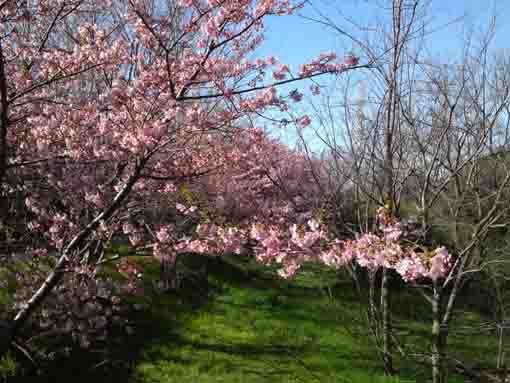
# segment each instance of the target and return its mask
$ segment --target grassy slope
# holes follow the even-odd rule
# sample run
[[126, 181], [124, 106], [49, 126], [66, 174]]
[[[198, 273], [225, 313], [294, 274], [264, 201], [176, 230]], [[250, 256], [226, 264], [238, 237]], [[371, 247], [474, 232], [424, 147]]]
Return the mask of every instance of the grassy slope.
[[[38, 377], [35, 381], [53, 381], [94, 382], [131, 381], [147, 383], [172, 382], [325, 382], [411, 382], [427, 380], [428, 371], [407, 362], [399, 362], [401, 372], [399, 380], [383, 377], [381, 365], [367, 335], [363, 320], [363, 307], [357, 300], [349, 283], [345, 282], [332, 290], [330, 288], [337, 279], [334, 274], [320, 269], [310, 268], [291, 283], [275, 279], [273, 274], [246, 264], [210, 260], [208, 266], [208, 282], [188, 283], [179, 296], [170, 294], [155, 296], [150, 309], [136, 314], [138, 325], [136, 335], [122, 341], [118, 357], [124, 361], [117, 369], [97, 368], [91, 372], [85, 356], [77, 355], [65, 363], [57, 360], [44, 377]], [[394, 297], [396, 330], [419, 352], [429, 349], [426, 338], [429, 327], [427, 312], [416, 292], [406, 289]], [[478, 337], [474, 348], [473, 338], [458, 338], [453, 334], [452, 343], [458, 355], [491, 358], [494, 354], [494, 342], [487, 337]], [[148, 263], [146, 267], [148, 278], [154, 277], [157, 267]], [[129, 359], [129, 368], [125, 363]]]
[[[359, 303], [348, 281], [331, 290], [337, 279], [334, 273], [311, 267], [292, 282], [277, 280], [269, 273], [251, 269], [236, 262], [235, 267], [228, 263], [218, 263], [210, 267], [209, 281], [213, 287], [206, 305], [191, 311], [186, 309], [177, 315], [168, 311], [170, 319], [162, 321], [156, 337], [145, 342], [141, 356], [137, 361], [135, 369], [136, 379], [141, 382], [379, 382], [404, 382], [425, 381], [430, 373], [427, 369], [417, 369], [415, 364], [401, 361], [399, 366], [401, 370], [400, 379], [391, 379], [383, 376], [380, 362], [367, 334], [363, 319], [363, 305]], [[400, 336], [408, 343], [413, 345], [413, 352], [426, 352], [429, 348], [427, 341], [429, 326], [428, 309], [414, 290], [403, 290], [393, 298], [396, 310], [395, 323]], [[486, 337], [476, 338], [476, 348], [464, 338], [452, 334], [452, 345], [459, 357], [480, 359], [481, 353], [489, 358], [494, 355], [494, 341]]]
[[262, 382], [387, 382], [399, 380], [386, 379], [380, 375], [380, 368], [368, 340], [361, 336], [355, 336], [345, 324], [360, 316], [359, 305], [346, 294], [342, 302], [342, 307], [333, 304], [326, 291], [320, 288], [320, 281], [317, 273], [305, 273], [291, 283], [275, 280], [269, 275], [260, 275], [225, 269], [228, 265], [217, 263], [221, 270], [210, 270], [210, 281], [215, 290], [207, 304], [196, 311], [183, 312], [167, 322], [161, 322], [159, 335], [145, 344], [142, 355], [136, 366], [135, 378], [143, 382]]

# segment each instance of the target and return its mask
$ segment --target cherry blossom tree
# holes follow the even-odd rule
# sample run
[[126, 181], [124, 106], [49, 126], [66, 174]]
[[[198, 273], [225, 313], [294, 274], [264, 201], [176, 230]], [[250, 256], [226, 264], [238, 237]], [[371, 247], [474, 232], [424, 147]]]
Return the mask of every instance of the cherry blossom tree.
[[[3, 196], [20, 193], [24, 198], [31, 240], [25, 251], [32, 256], [52, 258], [54, 268], [20, 305], [0, 342], [3, 353], [23, 325], [41, 305], [72, 267], [96, 267], [109, 259], [103, 247], [120, 233], [127, 235], [133, 248], [154, 243], [156, 254], [163, 254], [161, 244], [167, 243], [173, 234], [172, 228], [161, 224], [155, 226], [143, 216], [144, 206], [178, 202], [178, 183], [210, 173], [233, 161], [242, 161], [237, 152], [225, 146], [238, 131], [246, 118], [269, 109], [287, 110], [297, 94], [279, 94], [277, 86], [324, 74], [338, 74], [357, 65], [357, 59], [351, 56], [341, 59], [332, 54], [324, 54], [301, 66], [296, 77], [274, 57], [252, 58], [255, 50], [263, 41], [263, 20], [267, 15], [280, 16], [291, 13], [302, 5], [288, 1], [200, 0], [183, 0], [179, 2], [68, 0], [24, 2], [7, 0], [0, 4], [0, 178]], [[233, 229], [221, 229], [223, 244], [236, 250]], [[200, 243], [176, 241], [166, 252], [185, 251]], [[299, 123], [308, 125], [309, 117], [302, 116]], [[188, 206], [182, 209], [185, 216], [191, 213]], [[206, 234], [203, 225], [198, 232]]]

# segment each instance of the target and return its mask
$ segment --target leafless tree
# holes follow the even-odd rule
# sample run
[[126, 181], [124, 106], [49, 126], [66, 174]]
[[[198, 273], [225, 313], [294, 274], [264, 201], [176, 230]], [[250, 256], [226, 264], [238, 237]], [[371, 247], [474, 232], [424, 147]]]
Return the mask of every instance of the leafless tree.
[[[427, 56], [423, 47], [430, 30], [426, 1], [389, 1], [387, 25], [370, 28], [355, 25], [353, 33], [330, 16], [317, 11], [317, 16], [311, 18], [343, 37], [349, 37], [358, 51], [372, 64], [366, 78], [355, 77], [324, 97], [320, 105], [314, 105], [320, 124], [317, 134], [334, 159], [332, 163], [335, 172], [348, 179], [353, 202], [357, 211], [353, 216], [358, 230], [367, 230], [369, 223], [367, 211], [376, 206], [386, 205], [397, 217], [414, 219], [420, 226], [416, 240], [422, 245], [429, 246], [443, 244], [455, 255], [455, 265], [446, 281], [418, 286], [429, 303], [434, 317], [432, 327], [432, 375], [435, 383], [446, 381], [448, 327], [451, 322], [456, 301], [469, 278], [495, 262], [492, 242], [500, 229], [508, 224], [507, 200], [510, 177], [508, 146], [509, 75], [506, 57], [502, 54], [493, 55], [490, 47], [495, 31], [495, 20], [491, 22], [476, 46], [474, 37], [465, 44], [462, 65], [447, 65]], [[373, 285], [369, 293], [370, 311], [378, 324], [374, 332], [383, 357], [386, 373], [393, 373], [391, 323], [386, 271], [382, 271], [379, 288], [380, 302], [376, 303]], [[358, 88], [357, 101], [352, 101], [353, 82]], [[342, 196], [349, 196], [344, 187]]]
[[[336, 167], [336, 171], [342, 172], [351, 182], [355, 205], [357, 210], [355, 214], [358, 229], [367, 230], [369, 223], [369, 215], [374, 206], [386, 206], [394, 215], [399, 216], [403, 186], [409, 174], [403, 166], [408, 156], [406, 149], [406, 132], [402, 117], [402, 100], [408, 96], [407, 92], [408, 84], [414, 74], [416, 63], [409, 51], [416, 47], [415, 40], [422, 36], [425, 19], [426, 3], [418, 0], [391, 0], [380, 5], [387, 16], [387, 24], [380, 24], [372, 28], [355, 25], [356, 32], [350, 32], [338, 24], [334, 19], [317, 9], [317, 16], [310, 18], [342, 36], [350, 38], [356, 48], [371, 65], [371, 69], [367, 77], [373, 86], [368, 89], [370, 93], [365, 100], [360, 99], [351, 106], [349, 94], [344, 95], [344, 118], [342, 122], [332, 120], [329, 128], [317, 133], [323, 142], [342, 166]], [[386, 374], [394, 374], [392, 345], [391, 316], [389, 289], [389, 271], [383, 268], [380, 273], [380, 278], [375, 275], [370, 275], [370, 313], [375, 325], [374, 332], [380, 348]], [[325, 116], [324, 120], [337, 115], [329, 110], [332, 106], [329, 99], [318, 115]], [[375, 280], [379, 281], [379, 303], [375, 302]], [[370, 36], [366, 38], [357, 36], [368, 32]], [[343, 129], [343, 135], [339, 135], [339, 124]], [[362, 205], [365, 211], [359, 210]]]

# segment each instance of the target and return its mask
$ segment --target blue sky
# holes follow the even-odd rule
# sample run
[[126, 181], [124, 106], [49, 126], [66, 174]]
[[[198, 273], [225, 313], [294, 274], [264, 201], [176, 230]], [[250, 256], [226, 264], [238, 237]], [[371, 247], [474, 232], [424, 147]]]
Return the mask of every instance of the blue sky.
[[[429, 14], [430, 22], [429, 29], [438, 30], [429, 35], [427, 46], [431, 54], [449, 57], [458, 54], [462, 46], [459, 40], [467, 37], [472, 30], [475, 40], [486, 26], [491, 16], [496, 14], [497, 20], [497, 30], [494, 46], [502, 48], [510, 47], [510, 0], [432, 0]], [[301, 18], [296, 15], [285, 17], [272, 17], [266, 22], [267, 30], [265, 47], [261, 50], [265, 53], [273, 53], [283, 61], [292, 64], [298, 64], [316, 56], [323, 51], [336, 51], [339, 55], [353, 47], [345, 38], [340, 38], [319, 25]], [[385, 16], [378, 5], [388, 0], [311, 0], [315, 6], [332, 18], [338, 21], [340, 25], [348, 27], [347, 23], [338, 16], [338, 9], [345, 16], [357, 23], [363, 24]], [[306, 6], [300, 13], [306, 16], [313, 16], [314, 12], [312, 6]], [[461, 19], [449, 26], [445, 26], [457, 19]]]
[[[450, 63], [461, 60], [464, 43], [471, 36], [475, 48], [483, 33], [486, 33], [488, 24], [492, 17], [496, 15], [496, 33], [492, 44], [493, 50], [510, 48], [510, 6], [510, 0], [431, 0], [427, 15], [429, 32], [425, 42], [426, 55], [434, 57], [435, 61]], [[295, 15], [282, 17], [271, 17], [266, 22], [266, 42], [257, 54], [272, 55], [295, 68], [301, 63], [305, 63], [324, 51], [335, 51], [340, 57], [352, 50], [354, 45], [345, 37], [341, 37], [325, 27]], [[341, 26], [353, 31], [354, 29], [345, 18], [361, 25], [372, 25], [388, 16], [378, 5], [388, 4], [389, 0], [309, 0], [322, 12], [326, 14]], [[300, 13], [305, 16], [315, 16], [313, 6], [306, 6]], [[291, 131], [280, 135], [291, 145], [294, 136]], [[292, 84], [292, 88], [307, 89], [307, 83]], [[299, 106], [297, 112], [306, 113], [305, 103], [299, 112]], [[283, 93], [291, 88], [283, 89]], [[319, 81], [324, 83], [326, 79]]]

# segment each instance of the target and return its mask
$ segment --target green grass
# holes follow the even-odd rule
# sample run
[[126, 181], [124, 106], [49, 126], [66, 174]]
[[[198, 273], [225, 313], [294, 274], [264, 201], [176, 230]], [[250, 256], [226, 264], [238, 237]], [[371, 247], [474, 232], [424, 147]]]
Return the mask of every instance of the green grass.
[[[225, 261], [207, 259], [207, 278], [187, 280], [179, 294], [153, 294], [149, 310], [132, 313], [137, 326], [135, 336], [119, 339], [106, 356], [77, 353], [66, 360], [56, 360], [45, 367], [44, 373], [31, 379], [25, 375], [23, 382], [129, 382], [149, 383], [170, 382], [226, 382], [308, 382], [353, 382], [357, 383], [424, 382], [428, 380], [429, 370], [407, 360], [396, 360], [400, 373], [398, 378], [385, 377], [376, 351], [368, 336], [364, 319], [364, 305], [360, 303], [348, 279], [338, 284], [338, 277], [332, 272], [311, 265], [291, 283], [277, 279], [272, 271], [230, 258]], [[430, 323], [428, 308], [415, 290], [403, 289], [393, 296], [396, 331], [406, 345], [408, 351], [427, 352]], [[495, 351], [495, 338], [480, 336], [467, 338], [453, 333], [450, 344], [457, 355], [491, 365]], [[147, 282], [156, 277], [158, 266], [147, 260], [145, 266]], [[465, 324], [478, 322], [480, 316], [471, 313], [460, 319]], [[191, 258], [187, 264], [190, 268], [203, 263], [203, 258]]]
[[358, 317], [360, 306], [346, 295], [345, 308], [338, 307], [320, 287], [314, 272], [304, 273], [296, 280], [291, 283], [276, 280], [269, 274], [245, 274], [235, 269], [230, 273], [226, 272], [223, 263], [218, 273], [210, 272], [210, 282], [214, 289], [213, 296], [204, 306], [194, 311], [179, 313], [175, 319], [161, 324], [159, 335], [145, 344], [134, 373], [137, 381], [144, 382], [357, 382], [381, 382], [414, 381], [383, 378], [381, 367], [367, 338], [360, 337], [355, 338], [345, 322], [353, 317]]

